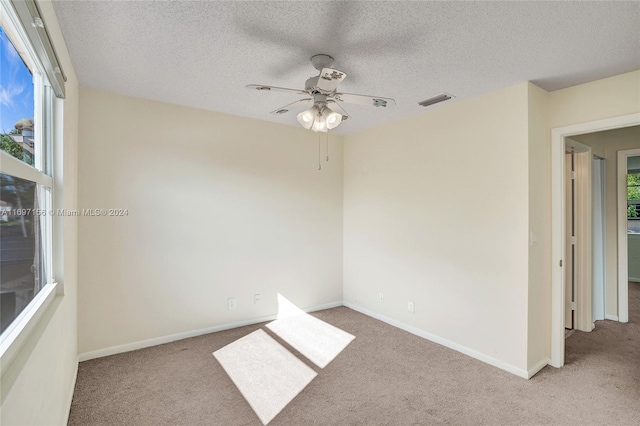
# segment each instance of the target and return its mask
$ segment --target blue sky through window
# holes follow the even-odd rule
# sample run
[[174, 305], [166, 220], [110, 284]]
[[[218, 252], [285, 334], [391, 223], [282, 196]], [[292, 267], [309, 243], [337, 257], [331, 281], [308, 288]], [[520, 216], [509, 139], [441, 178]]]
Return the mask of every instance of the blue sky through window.
[[16, 122], [23, 118], [33, 118], [34, 114], [34, 106], [33, 83], [32, 75], [27, 67], [1, 27], [0, 28], [0, 133], [8, 133], [13, 130]]

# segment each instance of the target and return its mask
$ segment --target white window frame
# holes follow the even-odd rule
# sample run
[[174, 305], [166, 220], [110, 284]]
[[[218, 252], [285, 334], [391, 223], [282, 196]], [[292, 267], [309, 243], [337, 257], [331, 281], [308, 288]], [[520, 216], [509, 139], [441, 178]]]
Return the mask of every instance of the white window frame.
[[[21, 179], [33, 182], [40, 186], [35, 188], [46, 188], [49, 192], [48, 197], [41, 197], [42, 205], [38, 205], [38, 209], [55, 210], [56, 204], [54, 177], [57, 162], [54, 155], [53, 139], [54, 111], [53, 91], [45, 75], [44, 70], [28, 40], [12, 7], [6, 0], [1, 0], [0, 5], [0, 24], [17, 48], [26, 55], [26, 59], [34, 78], [34, 122], [37, 123], [34, 129], [34, 154], [35, 166], [34, 167], [0, 150], [0, 172]], [[54, 222], [51, 213], [40, 217], [44, 231], [41, 245], [44, 251], [43, 260], [45, 264], [45, 283], [40, 290], [0, 336], [0, 374], [3, 375], [40, 322], [57, 295], [63, 295], [62, 286], [57, 284], [54, 274], [53, 234], [59, 234], [54, 227], [59, 221]]]

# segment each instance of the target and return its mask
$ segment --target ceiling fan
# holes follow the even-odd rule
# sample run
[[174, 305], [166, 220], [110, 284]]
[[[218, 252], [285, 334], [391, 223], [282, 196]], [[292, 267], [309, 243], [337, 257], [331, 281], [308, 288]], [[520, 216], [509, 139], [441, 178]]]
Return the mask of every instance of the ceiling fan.
[[294, 89], [252, 84], [245, 87], [262, 91], [275, 91], [292, 93], [305, 96], [306, 97], [270, 112], [274, 114], [285, 114], [294, 108], [312, 103], [311, 107], [301, 112], [297, 116], [298, 121], [302, 127], [317, 132], [325, 132], [336, 127], [343, 121], [350, 117], [341, 105], [343, 103], [366, 105], [385, 108], [396, 104], [395, 99], [376, 96], [343, 93], [338, 91], [338, 86], [346, 77], [345, 73], [336, 69], [330, 68], [334, 60], [331, 56], [323, 54], [317, 54], [310, 59], [311, 63], [321, 74], [310, 78], [305, 82], [305, 89]]

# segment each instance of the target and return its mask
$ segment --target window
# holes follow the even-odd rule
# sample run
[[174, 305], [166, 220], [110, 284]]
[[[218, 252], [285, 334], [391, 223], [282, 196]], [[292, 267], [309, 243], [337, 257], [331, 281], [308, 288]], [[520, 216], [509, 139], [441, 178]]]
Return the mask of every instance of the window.
[[627, 201], [628, 233], [640, 233], [640, 171], [634, 170], [627, 173]]
[[53, 285], [52, 258], [52, 125], [53, 91], [43, 65], [23, 28], [15, 11], [3, 2], [0, 18], [0, 229], [0, 318], [1, 339], [13, 328], [20, 316], [47, 285]]

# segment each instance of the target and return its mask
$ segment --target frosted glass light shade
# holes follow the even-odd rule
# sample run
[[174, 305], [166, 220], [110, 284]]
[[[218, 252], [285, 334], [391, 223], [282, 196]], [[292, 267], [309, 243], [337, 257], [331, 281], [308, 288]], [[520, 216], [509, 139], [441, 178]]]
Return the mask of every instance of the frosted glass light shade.
[[324, 117], [326, 122], [326, 126], [328, 129], [332, 129], [336, 127], [341, 123], [342, 119], [342, 114], [340, 114], [334, 111], [327, 107], [323, 110], [322, 114]]
[[312, 106], [312, 107], [302, 112], [297, 115], [297, 119], [301, 126], [307, 129], [311, 129], [319, 113], [317, 106]]

